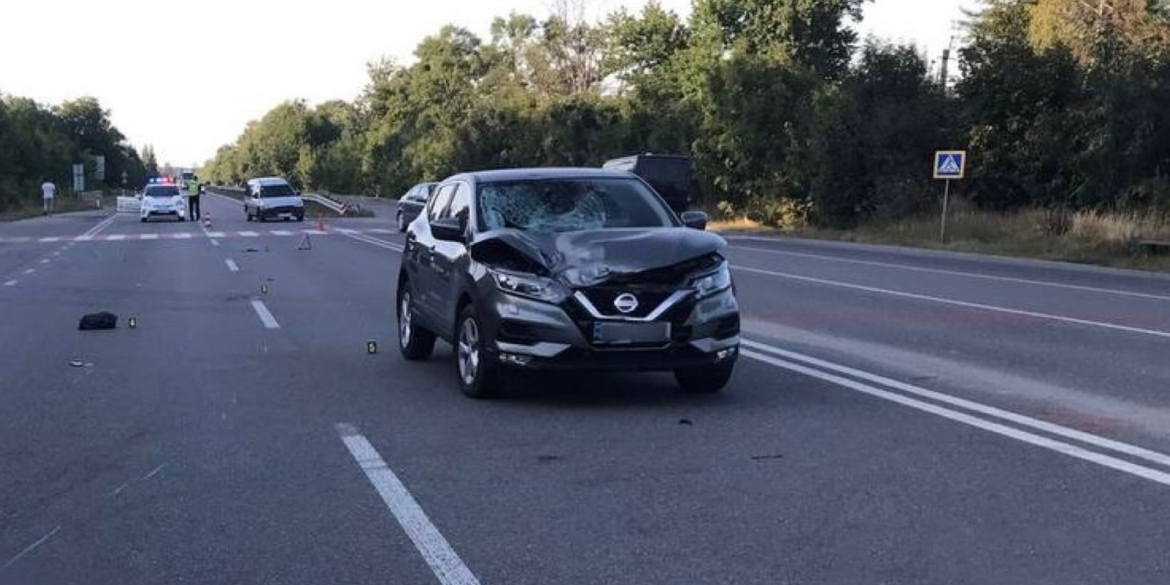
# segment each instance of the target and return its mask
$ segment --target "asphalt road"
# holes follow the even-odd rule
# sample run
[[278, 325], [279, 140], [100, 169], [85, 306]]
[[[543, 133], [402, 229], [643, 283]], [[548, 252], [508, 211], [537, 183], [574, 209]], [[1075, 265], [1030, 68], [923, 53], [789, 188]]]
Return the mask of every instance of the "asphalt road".
[[[1170, 572], [1170, 282], [1166, 277], [1082, 267], [828, 243], [731, 238], [730, 256], [745, 313], [745, 352], [728, 392], [711, 398], [680, 395], [667, 375], [535, 378], [499, 401], [470, 401], [457, 392], [449, 348], [425, 364], [407, 364], [396, 354], [392, 294], [398, 259], [390, 217], [297, 224], [246, 224], [237, 204], [210, 196], [211, 229], [90, 213], [0, 225], [0, 584], [172, 583], [618, 584], [943, 583], [1167, 583]], [[78, 332], [77, 318], [102, 309], [120, 315], [116, 331]]]

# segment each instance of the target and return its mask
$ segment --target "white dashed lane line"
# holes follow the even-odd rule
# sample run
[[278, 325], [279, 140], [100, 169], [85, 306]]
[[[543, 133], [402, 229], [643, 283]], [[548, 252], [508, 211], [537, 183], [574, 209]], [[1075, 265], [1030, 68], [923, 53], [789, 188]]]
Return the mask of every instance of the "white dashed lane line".
[[30, 269], [26, 269], [23, 273], [26, 275], [32, 274], [36, 272], [36, 269], [34, 268], [28, 268]]
[[366, 438], [352, 425], [343, 423], [336, 426], [338, 432], [347, 449], [401, 527], [413, 543], [441, 585], [479, 585], [479, 581], [428, 517], [417, 501]]
[[237, 264], [231, 259], [225, 259], [224, 261], [228, 269], [232, 272], [239, 272], [239, 268]]
[[258, 299], [252, 299], [251, 304], [258, 316], [264, 326], [269, 329], [277, 329], [281, 327], [275, 318], [263, 302]]
[[16, 285], [18, 281], [16, 280], [9, 280], [4, 283], [4, 286], [9, 287]]

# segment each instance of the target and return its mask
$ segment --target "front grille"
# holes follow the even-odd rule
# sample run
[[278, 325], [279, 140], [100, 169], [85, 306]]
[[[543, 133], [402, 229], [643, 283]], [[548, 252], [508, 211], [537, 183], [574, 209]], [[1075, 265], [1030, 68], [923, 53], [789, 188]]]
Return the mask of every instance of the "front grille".
[[[582, 290], [583, 294], [603, 316], [621, 317], [644, 318], [652, 313], [669, 297], [676, 291], [671, 290], [657, 289], [634, 289], [619, 287], [594, 287]], [[615, 306], [615, 301], [619, 296], [629, 293], [637, 300], [637, 306], [633, 311], [626, 313], [619, 311]]]
[[271, 207], [266, 209], [271, 213], [276, 214], [295, 214], [298, 210], [298, 208], [294, 206], [279, 206], [277, 207]]

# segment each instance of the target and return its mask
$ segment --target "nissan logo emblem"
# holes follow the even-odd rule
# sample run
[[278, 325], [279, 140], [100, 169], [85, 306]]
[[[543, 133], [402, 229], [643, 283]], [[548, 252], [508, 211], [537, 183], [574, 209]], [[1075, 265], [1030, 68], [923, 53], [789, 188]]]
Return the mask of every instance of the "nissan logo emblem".
[[613, 302], [615, 308], [622, 313], [627, 314], [636, 310], [639, 304], [637, 298], [632, 294], [628, 293], [624, 293], [615, 298], [614, 303]]

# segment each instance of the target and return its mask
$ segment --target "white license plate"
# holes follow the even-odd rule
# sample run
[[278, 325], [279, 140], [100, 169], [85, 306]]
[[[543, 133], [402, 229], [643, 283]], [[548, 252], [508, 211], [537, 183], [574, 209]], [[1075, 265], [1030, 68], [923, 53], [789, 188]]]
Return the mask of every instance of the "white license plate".
[[593, 341], [597, 343], [618, 345], [625, 344], [664, 343], [671, 339], [671, 324], [667, 322], [634, 323], [622, 322], [595, 322], [593, 326]]

